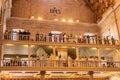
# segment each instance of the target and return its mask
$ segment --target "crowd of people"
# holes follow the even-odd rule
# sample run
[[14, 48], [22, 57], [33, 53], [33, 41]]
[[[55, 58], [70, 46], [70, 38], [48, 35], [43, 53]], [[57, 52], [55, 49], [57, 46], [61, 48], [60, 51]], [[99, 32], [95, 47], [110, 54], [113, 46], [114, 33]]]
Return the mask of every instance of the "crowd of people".
[[33, 57], [29, 60], [27, 58], [26, 60], [22, 59], [17, 56], [16, 58], [12, 59], [4, 59], [3, 62], [3, 66], [39, 66], [43, 67], [47, 66], [51, 67], [49, 66], [54, 67], [115, 67], [115, 62], [114, 64], [113, 60], [107, 60], [104, 58], [98, 59], [100, 58], [92, 56], [88, 57], [81, 57], [74, 59], [69, 55], [67, 58], [62, 57], [61, 55], [57, 56], [51, 55], [52, 56], [46, 55], [41, 55], [43, 56]]
[[30, 40], [35, 41], [50, 42], [64, 43], [63, 42], [67, 43], [65, 42], [70, 43], [77, 43], [92, 44], [98, 44], [102, 45], [100, 44], [107, 45], [118, 45], [118, 40], [115, 39], [114, 36], [107, 36], [93, 35], [93, 36], [81, 34], [70, 34], [66, 33], [56, 34], [54, 32], [54, 34], [50, 32], [51, 33], [45, 34], [46, 33], [41, 33], [37, 32], [35, 35], [35, 38], [34, 39], [30, 38], [32, 34], [31, 33], [29, 30], [20, 31], [16, 31], [12, 30], [10, 31], [6, 30], [4, 34], [4, 39], [7, 40]]

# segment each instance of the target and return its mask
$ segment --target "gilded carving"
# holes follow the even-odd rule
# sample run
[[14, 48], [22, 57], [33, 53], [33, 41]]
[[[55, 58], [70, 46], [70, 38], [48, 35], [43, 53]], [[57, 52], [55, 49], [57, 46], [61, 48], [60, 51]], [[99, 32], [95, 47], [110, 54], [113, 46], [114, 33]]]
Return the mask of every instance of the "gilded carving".
[[103, 14], [105, 13], [107, 9], [115, 4], [115, 1], [113, 0], [85, 0], [92, 10], [95, 12], [96, 18], [97, 21], [101, 19]]

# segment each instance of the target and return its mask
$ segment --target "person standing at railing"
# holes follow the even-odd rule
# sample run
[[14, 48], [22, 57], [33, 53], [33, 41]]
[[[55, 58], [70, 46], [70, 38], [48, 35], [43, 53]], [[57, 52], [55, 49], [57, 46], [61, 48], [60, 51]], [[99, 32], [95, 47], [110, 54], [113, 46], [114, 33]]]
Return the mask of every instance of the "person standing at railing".
[[78, 65], [78, 60], [76, 59], [74, 59], [73, 63], [73, 67], [77, 67]]
[[88, 67], [92, 67], [94, 65], [93, 62], [93, 56], [89, 56], [91, 57], [88, 57]]
[[6, 40], [8, 39], [7, 35], [8, 37], [8, 30], [5, 30], [4, 37], [5, 41]]
[[40, 58], [38, 57], [36, 57], [35, 62], [36, 62], [35, 66], [41, 66], [40, 63]]
[[82, 57], [80, 55], [78, 62], [78, 67], [81, 67], [82, 63]]
[[40, 57], [40, 64], [41, 66], [45, 66], [46, 62], [46, 60], [45, 62], [46, 58], [44, 54], [41, 56]]
[[50, 66], [51, 64], [51, 59], [49, 55], [47, 55], [46, 62], [46, 66]]
[[92, 67], [95, 67], [95, 60], [94, 56], [93, 55], [91, 59], [92, 65]]
[[59, 55], [58, 64], [58, 68], [60, 66], [61, 68], [62, 64], [62, 57], [63, 56]]
[[73, 61], [71, 57], [69, 55], [68, 57], [68, 67], [71, 67], [72, 65], [72, 61]]
[[83, 67], [85, 66], [85, 60], [86, 62], [85, 57], [81, 57], [80, 60], [80, 66]]
[[29, 62], [29, 66], [33, 66], [33, 57], [31, 57]]
[[10, 60], [8, 58], [6, 61], [6, 66], [10, 66]]
[[59, 57], [57, 55], [55, 58], [55, 67], [58, 67], [59, 65]]
[[107, 67], [110, 67], [110, 60], [107, 60]]
[[56, 60], [55, 54], [54, 56], [52, 52], [51, 54], [50, 56], [51, 62], [51, 64], [50, 65], [54, 67], [55, 65], [56, 67], [55, 62], [55, 58]]
[[30, 63], [31, 61], [31, 66], [35, 66], [36, 64], [36, 58], [32, 57]]
[[84, 59], [83, 63], [84, 67], [89, 67], [88, 57], [84, 57], [83, 61]]
[[24, 60], [22, 66], [27, 66], [27, 62], [28, 61]]
[[106, 44], [109, 45], [110, 44], [109, 40], [108, 36], [109, 37], [108, 35], [106, 38]]
[[115, 66], [112, 60], [107, 60], [107, 67], [115, 67]]
[[15, 60], [14, 58], [14, 66], [20, 66], [20, 60], [19, 56], [16, 56]]
[[14, 66], [14, 60], [12, 58], [10, 61], [10, 66]]
[[59, 59], [59, 66], [62, 67], [64, 62], [64, 59], [60, 54]]
[[102, 66], [105, 67], [107, 66], [107, 62], [105, 58], [103, 57], [101, 58], [102, 64]]
[[115, 45], [115, 40], [112, 35], [111, 40], [112, 45]]
[[110, 60], [110, 67], [115, 67], [113, 60]]
[[65, 67], [67, 66], [66, 59], [62, 56], [60, 59], [60, 66]]
[[99, 63], [98, 59], [99, 58], [94, 56], [94, 60], [95, 66], [93, 67], [98, 67], [98, 63]]

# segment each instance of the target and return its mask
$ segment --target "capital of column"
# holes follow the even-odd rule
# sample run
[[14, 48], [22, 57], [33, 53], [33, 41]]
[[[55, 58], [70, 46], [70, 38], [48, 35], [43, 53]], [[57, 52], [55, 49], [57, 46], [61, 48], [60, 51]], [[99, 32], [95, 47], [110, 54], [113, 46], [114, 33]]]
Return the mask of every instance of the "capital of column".
[[80, 47], [76, 47], [74, 48], [78, 48]]
[[54, 50], [56, 48], [58, 48], [56, 46], [52, 46]]
[[96, 47], [97, 50], [101, 48], [100, 47]]

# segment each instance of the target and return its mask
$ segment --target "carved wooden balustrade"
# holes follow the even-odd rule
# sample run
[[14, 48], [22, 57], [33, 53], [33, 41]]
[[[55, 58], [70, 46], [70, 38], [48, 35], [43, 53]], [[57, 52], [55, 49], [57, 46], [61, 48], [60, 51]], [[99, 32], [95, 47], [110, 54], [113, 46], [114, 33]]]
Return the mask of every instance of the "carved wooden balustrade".
[[1, 60], [1, 70], [21, 70], [20, 68], [28, 70], [32, 70], [30, 69], [35, 70], [82, 70], [86, 71], [89, 70], [93, 70], [100, 71], [98, 70], [107, 71], [119, 71], [120, 69], [120, 62], [106, 61], [99, 61], [93, 60], [95, 61], [81, 60], [71, 60], [73, 61], [65, 60], [42, 60], [36, 59], [38, 60], [18, 60], [20, 61], [16, 60], [18, 61], [8, 60]]

